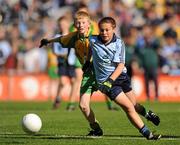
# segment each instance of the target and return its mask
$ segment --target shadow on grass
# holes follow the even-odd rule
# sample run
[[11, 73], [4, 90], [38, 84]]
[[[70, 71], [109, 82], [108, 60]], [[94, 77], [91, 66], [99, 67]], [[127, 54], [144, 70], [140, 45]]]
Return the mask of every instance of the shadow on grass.
[[53, 140], [58, 139], [56, 140], [63, 139], [69, 139], [67, 140], [72, 139], [83, 139], [81, 140], [85, 139], [83, 140], [92, 139], [94, 138], [90, 137], [92, 138], [88, 137], [79, 135], [64, 135], [48, 134], [37, 134], [33, 135], [23, 134], [17, 134], [7, 133], [5, 134], [0, 134], [0, 142], [1, 144], [1, 139], [55, 139]]

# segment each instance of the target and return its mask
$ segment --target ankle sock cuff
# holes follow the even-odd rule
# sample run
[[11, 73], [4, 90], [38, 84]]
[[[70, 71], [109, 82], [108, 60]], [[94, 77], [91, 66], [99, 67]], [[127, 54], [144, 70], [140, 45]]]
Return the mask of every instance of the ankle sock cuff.
[[146, 125], [144, 125], [139, 131], [144, 137], [148, 138], [151, 132], [150, 131]]

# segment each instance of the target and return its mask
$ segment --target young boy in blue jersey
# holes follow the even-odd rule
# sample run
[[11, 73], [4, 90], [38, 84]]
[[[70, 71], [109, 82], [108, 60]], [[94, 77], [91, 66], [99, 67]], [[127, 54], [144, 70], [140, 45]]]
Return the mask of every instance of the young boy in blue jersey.
[[143, 122], [140, 117], [137, 113], [135, 109], [137, 107], [134, 107], [136, 104], [135, 96], [132, 90], [131, 83], [129, 78], [127, 75], [127, 71], [125, 65], [125, 46], [123, 41], [119, 38], [117, 38], [114, 32], [115, 26], [116, 28], [116, 23], [114, 19], [110, 17], [105, 17], [100, 20], [99, 25], [100, 34], [97, 36], [91, 36], [90, 39], [90, 47], [92, 48], [93, 62], [96, 78], [99, 90], [120, 106], [121, 106], [126, 113], [128, 118], [131, 122], [139, 131], [143, 136], [150, 140], [156, 140], [162, 137], [160, 136], [162, 135], [157, 135], [153, 134]]

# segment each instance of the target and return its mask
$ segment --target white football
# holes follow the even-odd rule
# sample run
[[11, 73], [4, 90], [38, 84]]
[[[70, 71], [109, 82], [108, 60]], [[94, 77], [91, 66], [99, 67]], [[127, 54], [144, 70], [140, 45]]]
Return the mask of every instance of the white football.
[[34, 134], [40, 131], [41, 127], [42, 127], [42, 123], [41, 119], [38, 115], [33, 113], [28, 113], [30, 114], [27, 114], [23, 117], [22, 122], [22, 127], [25, 132], [29, 134]]

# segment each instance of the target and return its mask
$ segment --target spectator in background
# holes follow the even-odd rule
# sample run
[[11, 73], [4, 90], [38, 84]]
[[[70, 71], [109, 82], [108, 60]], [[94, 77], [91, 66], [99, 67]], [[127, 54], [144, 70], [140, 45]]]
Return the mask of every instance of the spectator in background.
[[54, 94], [53, 93], [53, 88], [54, 84], [58, 84], [58, 77], [59, 79], [58, 71], [57, 62], [57, 58], [56, 56], [53, 52], [51, 48], [50, 47], [47, 51], [48, 57], [48, 67], [47, 65], [48, 71], [48, 75], [50, 80], [49, 81], [49, 90], [48, 88], [49, 92], [48, 90], [49, 95], [48, 93], [48, 98], [50, 99], [52, 98]]
[[7, 58], [5, 65], [5, 68], [8, 73], [13, 73], [14, 74], [16, 72], [17, 68], [18, 61], [17, 63], [18, 60], [17, 59], [18, 48], [17, 43], [13, 42], [12, 48], [12, 52], [10, 54]]
[[4, 70], [4, 66], [7, 60], [7, 59], [10, 55], [12, 51], [12, 48], [10, 43], [9, 42], [8, 40], [7, 42], [6, 35], [6, 31], [4, 27], [2, 27], [4, 26], [0, 24], [0, 71], [3, 71]]
[[[166, 14], [164, 17], [164, 22], [166, 23], [162, 23], [164, 24], [160, 27], [162, 27], [163, 31], [164, 32], [169, 29], [171, 28], [172, 29], [176, 32], [177, 38], [178, 39], [180, 40], [180, 21], [178, 21], [178, 16], [175, 14]], [[163, 36], [163, 33], [162, 34]]]
[[152, 29], [151, 25], [147, 24], [145, 24], [142, 28], [142, 32], [143, 32], [141, 37], [137, 39], [136, 52], [137, 54], [141, 60], [142, 66], [144, 70], [145, 85], [146, 91], [147, 99], [150, 100], [150, 85], [149, 85], [151, 81], [152, 81], [154, 85], [155, 99], [158, 100], [158, 67], [159, 63], [158, 56], [158, 52], [157, 52], [160, 47], [160, 43], [158, 39], [156, 38]]
[[13, 97], [13, 87], [15, 82], [14, 81], [14, 75], [18, 74], [17, 73], [18, 59], [17, 60], [18, 48], [18, 41], [16, 42], [17, 41], [12, 41], [12, 51], [8, 57], [7, 58], [5, 65], [5, 71], [8, 76], [8, 97], [11, 98]]
[[161, 60], [164, 60], [162, 66], [162, 70], [164, 73], [168, 73], [173, 75], [177, 75], [180, 74], [180, 43], [179, 45], [177, 39], [177, 35], [176, 31], [175, 31], [171, 28], [167, 29], [164, 33], [164, 39], [165, 39], [163, 47], [160, 54], [163, 59]]
[[138, 74], [142, 73], [141, 72], [140, 65], [139, 66], [140, 62], [140, 61], [135, 52], [135, 46], [138, 32], [137, 34], [137, 28], [133, 27], [135, 26], [130, 26], [128, 30], [125, 32], [121, 34], [122, 38], [124, 41], [126, 45], [126, 50], [125, 48], [126, 54], [125, 52], [126, 56], [125, 64], [127, 68], [127, 73], [130, 78], [134, 77], [132, 76]]
[[26, 51], [24, 54], [24, 68], [26, 72], [31, 73], [38, 73], [45, 72], [47, 64], [47, 51], [43, 48], [37, 48], [36, 42], [38, 39], [35, 41], [35, 40], [31, 38], [27, 38], [25, 42], [26, 43], [25, 47]]
[[18, 67], [18, 62], [19, 64], [18, 60], [19, 60], [18, 58], [19, 48], [21, 44], [21, 40], [22, 38], [20, 37], [20, 33], [18, 27], [18, 23], [14, 23], [8, 27], [7, 37], [10, 43], [11, 43], [12, 49], [11, 53], [7, 59], [6, 65], [5, 65], [7, 72], [13, 74], [17, 73]]
[[20, 74], [25, 73], [24, 68], [24, 56], [26, 52], [26, 39], [22, 38], [20, 38], [18, 42], [18, 46], [17, 57], [17, 73]]

